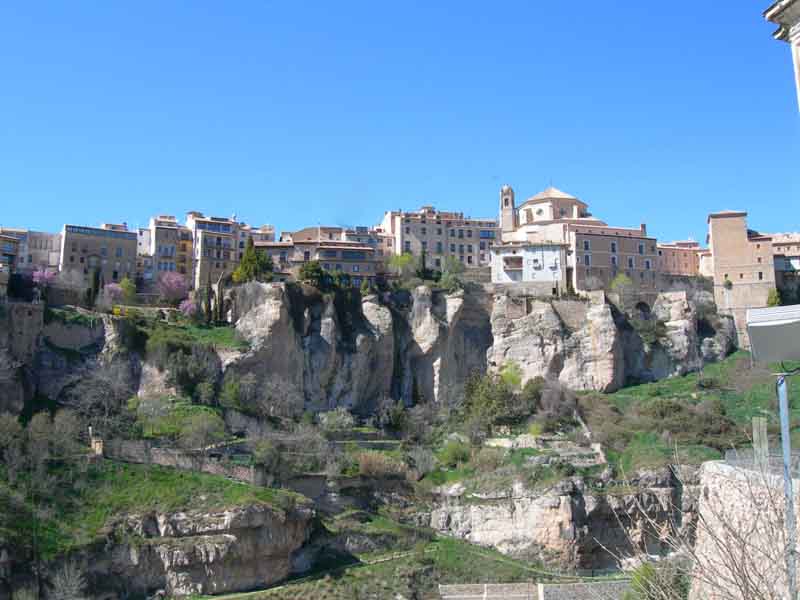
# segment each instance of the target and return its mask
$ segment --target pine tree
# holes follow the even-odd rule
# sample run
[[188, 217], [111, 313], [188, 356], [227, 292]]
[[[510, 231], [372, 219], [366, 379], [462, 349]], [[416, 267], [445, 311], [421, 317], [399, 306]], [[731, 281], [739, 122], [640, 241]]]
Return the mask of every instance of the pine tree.
[[269, 255], [257, 251], [254, 245], [253, 239], [249, 238], [241, 260], [232, 276], [234, 283], [243, 283], [251, 281], [268, 281], [272, 280], [273, 264]]

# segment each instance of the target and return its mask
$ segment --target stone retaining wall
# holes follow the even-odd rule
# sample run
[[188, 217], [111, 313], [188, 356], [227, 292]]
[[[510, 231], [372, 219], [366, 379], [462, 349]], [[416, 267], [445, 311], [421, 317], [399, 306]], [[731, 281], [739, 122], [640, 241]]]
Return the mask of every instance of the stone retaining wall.
[[224, 476], [236, 480], [260, 486], [267, 486], [271, 484], [273, 478], [263, 468], [253, 465], [239, 465], [224, 459], [213, 457], [204, 458], [197, 453], [188, 453], [184, 451], [172, 448], [158, 447], [147, 441], [135, 440], [116, 440], [105, 444], [104, 455], [110, 459], [139, 464], [151, 464], [192, 471], [200, 471], [211, 474]]

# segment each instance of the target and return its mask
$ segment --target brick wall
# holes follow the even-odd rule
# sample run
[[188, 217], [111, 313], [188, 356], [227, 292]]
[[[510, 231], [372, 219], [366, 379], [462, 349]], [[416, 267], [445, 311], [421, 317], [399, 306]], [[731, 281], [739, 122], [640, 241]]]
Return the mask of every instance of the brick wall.
[[621, 600], [629, 587], [629, 581], [624, 580], [579, 583], [557, 584], [528, 583], [510, 584], [483, 584], [439, 585], [439, 591], [442, 600]]

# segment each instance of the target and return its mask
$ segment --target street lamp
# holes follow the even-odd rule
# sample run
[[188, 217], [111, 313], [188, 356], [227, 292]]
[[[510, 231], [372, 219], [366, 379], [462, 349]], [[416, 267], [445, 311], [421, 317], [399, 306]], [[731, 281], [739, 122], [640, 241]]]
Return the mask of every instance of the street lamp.
[[796, 523], [794, 510], [791, 467], [791, 448], [787, 384], [786, 377], [791, 374], [783, 365], [784, 360], [800, 360], [800, 305], [768, 308], [748, 309], [746, 317], [752, 355], [755, 361], [763, 363], [780, 363], [782, 372], [776, 374], [777, 378], [776, 386], [780, 413], [785, 503], [785, 522], [787, 541], [786, 561], [789, 598], [797, 600], [796, 541]]

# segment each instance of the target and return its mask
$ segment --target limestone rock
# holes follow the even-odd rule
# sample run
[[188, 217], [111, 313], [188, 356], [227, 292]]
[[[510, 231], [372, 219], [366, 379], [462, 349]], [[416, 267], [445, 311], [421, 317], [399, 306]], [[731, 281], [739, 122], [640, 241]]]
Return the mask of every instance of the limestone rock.
[[249, 505], [241, 507], [212, 511], [191, 510], [183, 512], [131, 515], [113, 527], [113, 537], [122, 542], [112, 543], [89, 561], [90, 576], [98, 582], [98, 588], [114, 591], [114, 586], [123, 585], [128, 592], [149, 593], [162, 589], [170, 596], [178, 597], [196, 594], [216, 594], [244, 591], [272, 584], [289, 576], [292, 555], [309, 538], [313, 513], [304, 507], [285, 514], [263, 505]]

